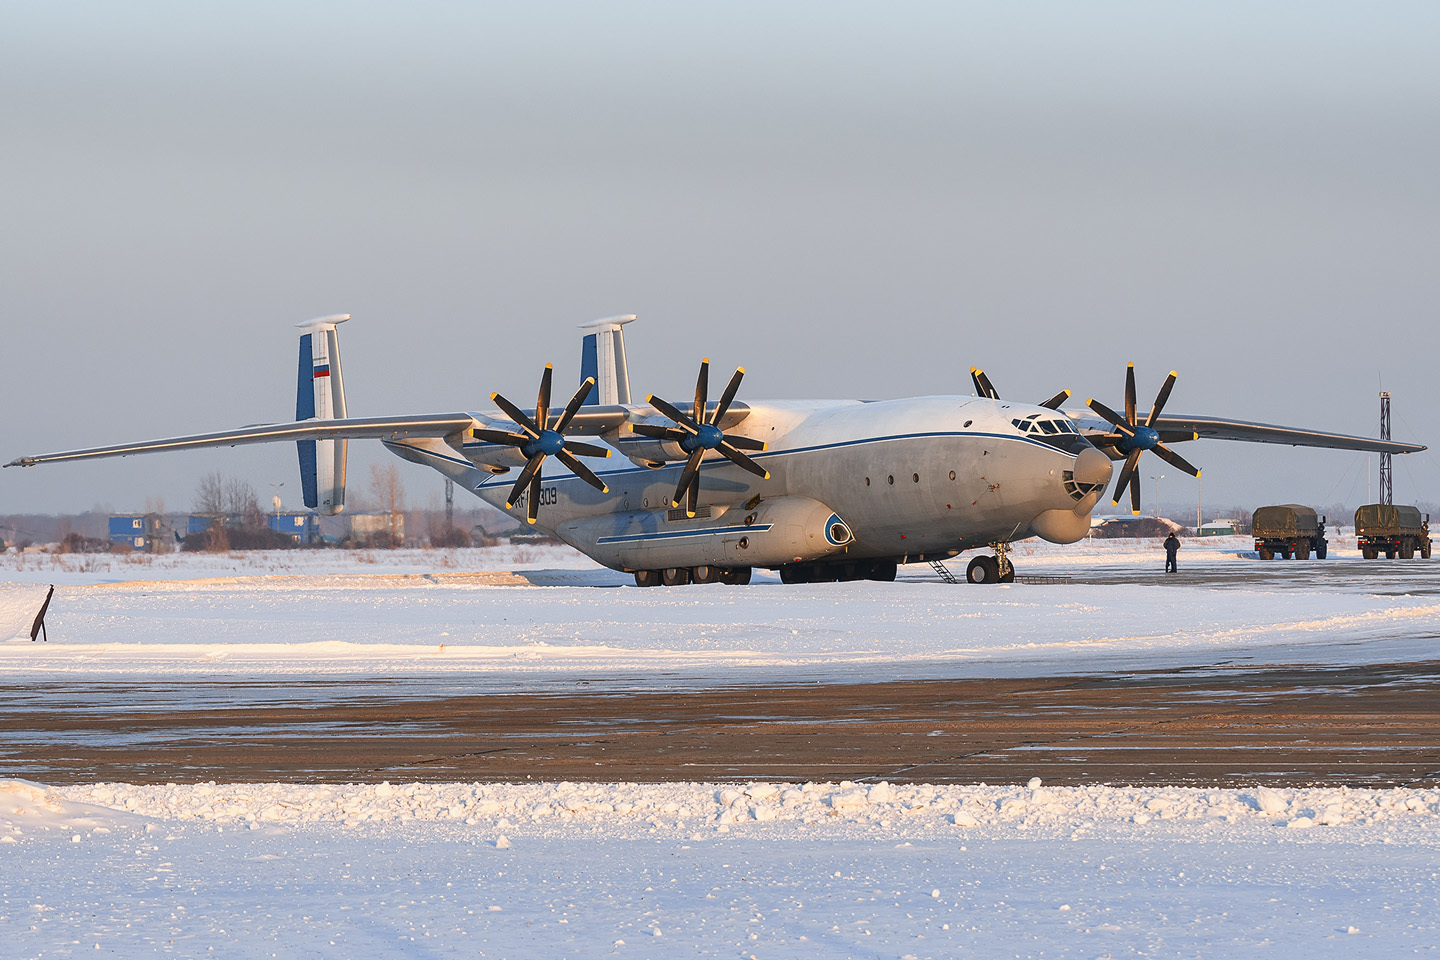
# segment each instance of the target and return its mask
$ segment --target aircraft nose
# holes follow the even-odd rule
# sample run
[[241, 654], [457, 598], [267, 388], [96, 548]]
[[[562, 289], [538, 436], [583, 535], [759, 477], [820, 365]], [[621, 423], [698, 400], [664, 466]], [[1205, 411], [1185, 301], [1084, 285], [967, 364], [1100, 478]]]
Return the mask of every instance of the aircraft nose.
[[1081, 485], [1097, 485], [1102, 488], [1108, 485], [1112, 475], [1113, 467], [1109, 457], [1095, 447], [1088, 447], [1079, 453], [1076, 459], [1073, 471], [1074, 480]]

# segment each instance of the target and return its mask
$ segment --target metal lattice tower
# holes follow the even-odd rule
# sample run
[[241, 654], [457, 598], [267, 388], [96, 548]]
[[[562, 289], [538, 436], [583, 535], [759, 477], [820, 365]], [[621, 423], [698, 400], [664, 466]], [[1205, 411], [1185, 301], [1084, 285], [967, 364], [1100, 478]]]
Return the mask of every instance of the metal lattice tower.
[[[1380, 495], [1379, 502], [1386, 505], [1393, 504], [1392, 454], [1383, 451], [1380, 455], [1380, 466], [1379, 479]], [[1383, 391], [1379, 393], [1381, 406], [1380, 419], [1380, 440], [1391, 440], [1390, 392]]]

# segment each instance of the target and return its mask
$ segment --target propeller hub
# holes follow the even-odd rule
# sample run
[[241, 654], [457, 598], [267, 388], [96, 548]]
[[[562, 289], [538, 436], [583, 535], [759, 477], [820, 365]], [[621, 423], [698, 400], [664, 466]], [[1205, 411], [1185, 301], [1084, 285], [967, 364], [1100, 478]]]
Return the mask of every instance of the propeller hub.
[[547, 429], [541, 431], [540, 435], [522, 448], [522, 453], [529, 458], [543, 453], [548, 456], [553, 456], [559, 453], [565, 446], [565, 437], [557, 431]]
[[710, 424], [701, 424], [698, 429], [696, 439], [698, 445], [711, 450], [718, 448], [724, 438], [723, 432], [715, 426]]
[[1134, 428], [1134, 437], [1126, 438], [1118, 447], [1123, 452], [1128, 453], [1138, 450], [1151, 450], [1160, 442], [1160, 434], [1151, 427], [1137, 424]]

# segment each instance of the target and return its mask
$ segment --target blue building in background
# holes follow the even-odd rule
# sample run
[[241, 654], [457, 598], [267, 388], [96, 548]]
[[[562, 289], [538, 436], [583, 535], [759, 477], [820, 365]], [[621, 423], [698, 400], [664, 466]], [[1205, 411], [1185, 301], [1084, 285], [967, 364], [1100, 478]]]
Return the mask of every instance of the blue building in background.
[[109, 517], [108, 535], [112, 544], [126, 546], [137, 552], [155, 552], [155, 542], [159, 519], [153, 515], [140, 515], [138, 516], [113, 516]]
[[319, 514], [311, 512], [300, 512], [290, 513], [281, 512], [271, 514], [268, 518], [268, 526], [274, 532], [291, 536], [298, 544], [309, 545], [320, 541]]

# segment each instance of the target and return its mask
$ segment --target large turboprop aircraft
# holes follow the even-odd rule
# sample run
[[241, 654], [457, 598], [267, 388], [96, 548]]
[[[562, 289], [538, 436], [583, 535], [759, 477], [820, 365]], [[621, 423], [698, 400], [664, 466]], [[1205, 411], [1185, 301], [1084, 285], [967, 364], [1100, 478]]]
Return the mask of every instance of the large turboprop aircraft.
[[494, 393], [495, 411], [351, 419], [345, 403], [337, 330], [343, 314], [301, 323], [296, 421], [207, 434], [22, 457], [7, 466], [276, 441], [297, 442], [306, 506], [329, 515], [344, 508], [347, 440], [376, 438], [400, 458], [430, 467], [494, 505], [541, 527], [609, 568], [633, 573], [638, 586], [748, 582], [753, 567], [776, 569], [785, 583], [894, 578], [899, 564], [940, 560], [988, 547], [966, 569], [970, 582], [1013, 581], [1007, 545], [1034, 536], [1063, 545], [1085, 537], [1093, 509], [1112, 478], [1112, 461], [1123, 461], [1113, 498], [1117, 504], [1128, 487], [1133, 511], [1140, 508], [1137, 462], [1146, 451], [1199, 476], [1169, 445], [1202, 437], [1394, 453], [1420, 452], [1419, 445], [1240, 421], [1164, 414], [1176, 374], [1171, 372], [1149, 412], [1137, 411], [1133, 365], [1127, 373], [1123, 415], [1092, 399], [1084, 410], [1062, 409], [1068, 390], [1039, 404], [1003, 400], [983, 371], [971, 369], [977, 396], [929, 396], [880, 401], [743, 401], [737, 398], [745, 371], [736, 369], [716, 401], [709, 400], [709, 363], [701, 361], [693, 401], [683, 406], [654, 395], [631, 401], [623, 331], [633, 315], [597, 321], [583, 328], [581, 383], [562, 408], [553, 407], [551, 366], [542, 371], [535, 407], [524, 408]]

